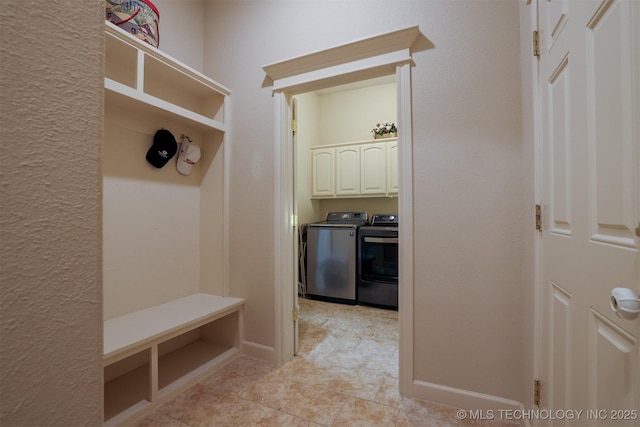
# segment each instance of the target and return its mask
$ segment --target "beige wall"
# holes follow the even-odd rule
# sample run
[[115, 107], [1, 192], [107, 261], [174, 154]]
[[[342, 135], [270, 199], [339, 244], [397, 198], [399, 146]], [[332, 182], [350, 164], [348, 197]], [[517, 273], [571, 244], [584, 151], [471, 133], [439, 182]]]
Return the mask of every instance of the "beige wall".
[[323, 145], [366, 140], [373, 140], [373, 135], [370, 130], [379, 122], [387, 121], [396, 123], [397, 117], [396, 84], [394, 82], [375, 86], [331, 93], [320, 96], [320, 107], [319, 116], [321, 123], [319, 144]]
[[311, 157], [310, 147], [318, 144], [320, 137], [320, 131], [321, 123], [318, 119], [319, 115], [319, 97], [314, 93], [304, 93], [296, 96], [296, 119], [297, 123], [296, 142], [296, 198], [299, 224], [303, 224], [313, 222], [319, 218], [319, 201], [311, 199], [311, 166], [312, 162]]
[[2, 1], [0, 16], [0, 135], [3, 154], [0, 158], [0, 284], [1, 288], [0, 389], [0, 426], [55, 426], [102, 425], [102, 254], [101, 250], [102, 226], [100, 157], [102, 140], [103, 35], [104, 0], [52, 0], [43, 4], [14, 0]]
[[523, 393], [523, 401], [526, 407], [531, 407], [533, 403], [533, 388], [531, 384], [537, 373], [534, 368], [534, 338], [535, 330], [534, 326], [536, 285], [536, 241], [538, 237], [537, 233], [531, 231], [535, 223], [535, 204], [538, 200], [534, 183], [536, 161], [535, 138], [535, 111], [534, 94], [536, 90], [534, 78], [537, 61], [532, 55], [531, 35], [536, 26], [537, 14], [535, 5], [528, 5], [523, 0], [520, 4], [520, 17], [521, 35], [520, 39], [521, 61], [522, 99], [522, 145], [523, 149], [521, 166], [523, 178], [522, 195], [523, 210], [522, 217], [523, 260], [522, 265], [522, 300], [530, 303], [523, 303], [521, 316], [522, 322], [522, 341], [523, 345], [522, 358], [523, 368], [521, 374]]
[[398, 212], [398, 197], [378, 197], [376, 198], [339, 199], [326, 199], [320, 200], [320, 219], [325, 219], [327, 212], [338, 211], [356, 211], [367, 212], [370, 219], [372, 214], [386, 214], [384, 213], [394, 214]]
[[231, 259], [230, 279], [233, 293], [247, 298], [245, 338], [270, 349], [274, 346], [273, 259], [273, 209], [274, 183], [273, 102], [270, 87], [264, 83], [263, 65], [416, 24], [435, 47], [414, 54], [412, 72], [414, 191], [412, 197], [415, 221], [414, 346], [415, 380], [519, 400], [524, 396], [523, 320], [523, 185], [532, 178], [523, 176], [518, 8], [517, 1], [358, 1], [342, 2], [242, 1], [212, 0], [206, 3], [204, 70], [233, 89], [233, 119]]
[[153, 4], [158, 8], [160, 15], [160, 49], [180, 61], [201, 72], [203, 68], [204, 25], [205, 27], [204, 0], [153, 0]]

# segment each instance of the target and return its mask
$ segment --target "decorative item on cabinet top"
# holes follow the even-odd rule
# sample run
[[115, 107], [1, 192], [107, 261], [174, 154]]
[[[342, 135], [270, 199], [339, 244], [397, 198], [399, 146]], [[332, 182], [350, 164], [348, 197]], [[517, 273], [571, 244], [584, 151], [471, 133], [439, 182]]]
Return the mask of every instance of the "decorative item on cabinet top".
[[159, 23], [160, 15], [156, 6], [149, 0], [106, 0], [106, 20], [111, 22], [133, 35], [156, 48], [159, 48]]
[[377, 123], [371, 132], [374, 134], [374, 139], [388, 138], [397, 136], [397, 125], [393, 122], [386, 121], [381, 123]]

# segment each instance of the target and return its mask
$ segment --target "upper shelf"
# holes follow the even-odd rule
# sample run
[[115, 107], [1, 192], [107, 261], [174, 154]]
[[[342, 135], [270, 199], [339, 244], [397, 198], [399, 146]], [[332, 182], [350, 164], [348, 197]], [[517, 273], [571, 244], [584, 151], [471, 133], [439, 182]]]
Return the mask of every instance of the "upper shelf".
[[225, 98], [230, 95], [230, 90], [206, 76], [124, 31], [106, 20], [105, 25], [105, 101], [117, 105], [127, 106], [163, 117], [170, 115], [173, 120], [205, 130], [227, 131], [225, 112]]

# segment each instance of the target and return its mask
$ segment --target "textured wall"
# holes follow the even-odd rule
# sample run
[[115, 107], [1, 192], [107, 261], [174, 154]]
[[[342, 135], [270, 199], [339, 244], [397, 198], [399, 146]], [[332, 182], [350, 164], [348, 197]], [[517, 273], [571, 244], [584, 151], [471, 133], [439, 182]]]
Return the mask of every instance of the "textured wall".
[[100, 154], [102, 139], [103, 32], [104, 2], [97, 0], [53, 0], [34, 6], [33, 2], [4, 0], [0, 12], [0, 136], [3, 154], [0, 158], [0, 284], [1, 288], [0, 401], [0, 424], [4, 426], [61, 426], [100, 425], [102, 421], [101, 204]]

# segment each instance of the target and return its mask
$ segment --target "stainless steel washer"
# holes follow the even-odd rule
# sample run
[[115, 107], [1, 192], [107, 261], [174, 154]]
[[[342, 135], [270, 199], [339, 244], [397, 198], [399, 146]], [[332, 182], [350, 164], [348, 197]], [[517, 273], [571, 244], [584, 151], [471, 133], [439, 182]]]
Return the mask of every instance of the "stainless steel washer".
[[325, 221], [309, 224], [307, 228], [307, 281], [306, 296], [310, 298], [334, 302], [353, 304], [357, 304], [356, 289], [356, 262], [357, 232], [359, 227], [367, 223], [367, 214], [363, 212], [329, 212]]

